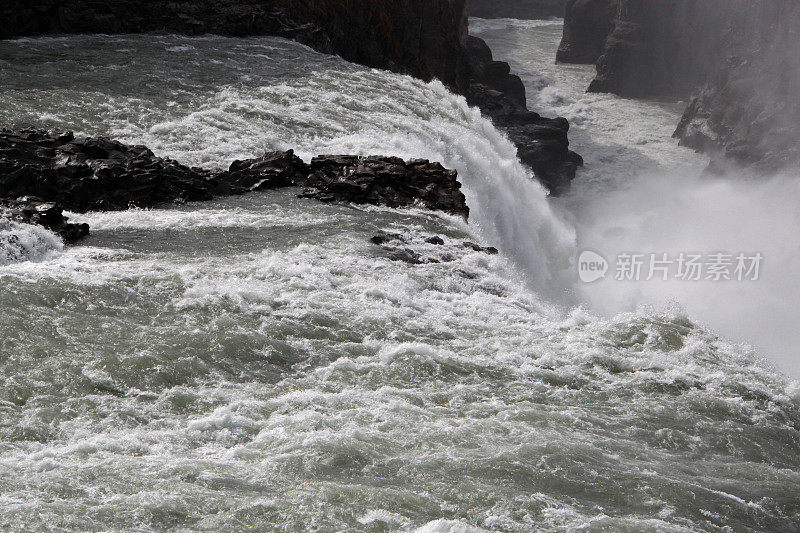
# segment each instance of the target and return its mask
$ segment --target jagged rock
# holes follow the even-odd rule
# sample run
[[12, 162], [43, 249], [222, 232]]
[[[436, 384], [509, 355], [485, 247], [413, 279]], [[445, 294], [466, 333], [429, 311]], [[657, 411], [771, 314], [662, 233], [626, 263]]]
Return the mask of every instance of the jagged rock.
[[426, 239], [425, 242], [430, 244], [437, 245], [444, 245], [444, 241], [441, 237], [437, 236], [433, 236]]
[[104, 138], [76, 139], [72, 134], [29, 129], [14, 131], [3, 129], [0, 133], [0, 197], [15, 198], [22, 196], [37, 196], [48, 202], [56, 202], [65, 209], [77, 212], [96, 210], [122, 210], [132, 206], [149, 207], [158, 203], [210, 199], [215, 186], [208, 171], [186, 167], [172, 160], [159, 158], [144, 146], [129, 146]]
[[373, 244], [380, 245], [388, 242], [395, 241], [406, 243], [407, 241], [402, 235], [394, 233], [381, 233], [372, 237], [370, 240]]
[[618, 4], [618, 0], [567, 0], [563, 36], [557, 52], [557, 61], [566, 63], [585, 64], [594, 64], [600, 56], [603, 51], [606, 40], [613, 28]]
[[67, 224], [61, 213], [63, 209], [78, 212], [126, 209], [130, 207], [149, 207], [171, 202], [206, 200], [215, 197], [298, 185], [305, 188], [304, 196], [327, 201], [341, 201], [397, 207], [417, 206], [467, 217], [469, 212], [456, 172], [425, 160], [405, 161], [396, 157], [320, 156], [307, 165], [291, 151], [267, 153], [258, 158], [234, 162], [226, 172], [187, 167], [171, 160], [157, 157], [145, 146], [131, 146], [104, 138], [77, 138], [71, 133], [30, 129], [15, 130], [1, 129], [0, 134], [0, 200], [16, 220], [40, 224], [52, 228], [71, 241], [86, 233], [82, 227]]
[[19, 222], [43, 226], [61, 236], [65, 243], [71, 244], [76, 242], [89, 234], [89, 225], [84, 223], [80, 224], [68, 223], [69, 218], [64, 216], [62, 207], [52, 202], [46, 202], [36, 197], [22, 197], [15, 200], [0, 199], [0, 218], [4, 218]]
[[404, 262], [413, 265], [419, 265], [431, 262], [437, 262], [439, 261], [424, 260], [421, 255], [407, 248], [382, 247], [383, 255], [391, 260]]
[[510, 73], [508, 63], [493, 61], [491, 50], [482, 39], [470, 35], [467, 41], [470, 61], [471, 83], [467, 95], [468, 103], [481, 109], [484, 114], [490, 118], [496, 126], [505, 131], [518, 150], [518, 156], [522, 162], [531, 167], [538, 179], [554, 194], [565, 193], [583, 160], [579, 155], [569, 150], [568, 132], [570, 123], [564, 118], [547, 119], [527, 109], [524, 85], [519, 77]]
[[566, 0], [468, 0], [468, 7], [470, 16], [484, 18], [506, 18], [529, 19], [546, 19], [556, 17], [563, 17]]
[[432, 163], [426, 160], [412, 160], [407, 162], [399, 158], [375, 156], [366, 157], [326, 155], [313, 158], [310, 165], [310, 175], [300, 183], [305, 189], [303, 196], [315, 198], [325, 201], [346, 201], [358, 204], [384, 205], [390, 207], [402, 207], [419, 206], [452, 214], [468, 217], [469, 210], [455, 171], [446, 169], [440, 163]]
[[248, 192], [273, 189], [292, 186], [301, 181], [309, 174], [310, 170], [308, 165], [295, 155], [293, 150], [269, 152], [258, 158], [241, 161], [234, 161], [227, 172], [216, 175], [216, 180], [219, 184], [217, 191], [221, 194], [230, 194], [242, 191]]
[[675, 133], [682, 145], [711, 153], [713, 158], [710, 169], [725, 167], [727, 162], [716, 159], [721, 154], [739, 166], [753, 166], [762, 171], [771, 172], [786, 168], [800, 169], [800, 57], [797, 50], [800, 33], [800, 3], [796, 2], [753, 3], [748, 16], [734, 21], [725, 37], [725, 59], [721, 60], [687, 107]]
[[500, 252], [496, 247], [482, 247], [479, 245], [469, 241], [465, 241], [462, 245], [463, 247], [472, 249], [473, 251], [486, 253], [490, 255], [496, 255]]

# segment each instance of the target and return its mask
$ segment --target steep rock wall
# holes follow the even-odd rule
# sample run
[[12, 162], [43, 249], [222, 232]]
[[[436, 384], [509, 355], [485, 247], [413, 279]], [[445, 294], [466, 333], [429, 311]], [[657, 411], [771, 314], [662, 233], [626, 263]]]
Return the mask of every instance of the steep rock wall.
[[211, 0], [176, 1], [162, 0], [73, 0], [69, 2], [58, 0], [5, 0], [0, 5], [0, 40], [23, 36], [68, 33], [122, 33], [165, 32], [195, 35], [208, 33], [233, 36], [272, 35], [296, 39], [324, 53], [335, 53], [352, 62], [409, 74], [425, 80], [437, 78], [460, 92], [465, 92], [467, 80], [465, 49], [467, 22], [464, 0], [385, 0], [375, 1], [339, 0], [237, 0], [222, 2]]
[[[569, 0], [560, 60], [588, 61], [596, 51], [597, 41], [602, 40], [602, 52], [597, 61], [597, 75], [588, 89], [595, 92], [610, 92], [627, 97], [668, 97], [692, 99], [675, 134], [684, 145], [716, 154], [724, 154], [740, 165], [754, 165], [774, 169], [798, 164], [800, 140], [800, 0]], [[591, 13], [603, 5], [614, 11], [612, 24]]]
[[617, 11], [618, 0], [568, 0], [566, 7], [563, 35], [557, 54], [557, 61], [566, 63], [587, 64], [594, 64], [602, 53], [608, 36], [614, 27], [614, 22]]

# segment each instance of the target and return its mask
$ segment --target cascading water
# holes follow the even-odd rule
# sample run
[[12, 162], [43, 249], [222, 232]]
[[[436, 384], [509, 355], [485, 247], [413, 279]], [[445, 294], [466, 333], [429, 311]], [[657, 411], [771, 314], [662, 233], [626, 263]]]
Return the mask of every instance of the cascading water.
[[548, 114], [566, 116], [573, 124], [570, 136], [574, 147], [587, 161], [569, 196], [559, 201], [576, 229], [578, 249], [602, 250], [609, 260], [625, 252], [654, 253], [674, 258], [684, 253], [762, 254], [764, 261], [757, 282], [656, 280], [618, 283], [612, 271], [605, 281], [589, 285], [577, 283], [578, 299], [597, 311], [609, 315], [646, 305], [659, 306], [679, 304], [695, 319], [731, 339], [754, 344], [762, 356], [794, 376], [800, 375], [800, 338], [795, 325], [798, 319], [800, 244], [797, 234], [800, 181], [796, 175], [743, 176], [734, 172], [717, 178], [702, 175], [709, 159], [680, 146], [671, 137], [685, 103], [628, 100], [607, 94], [587, 94], [584, 90], [596, 72], [592, 65], [557, 65], [551, 60], [561, 35], [561, 24], [556, 21], [478, 21], [472, 23], [473, 30], [488, 40], [497, 54], [510, 61], [516, 71], [538, 74], [527, 76], [528, 97], [536, 108]]
[[[193, 165], [218, 166], [271, 149], [295, 148], [302, 157], [332, 152], [426, 157], [458, 170], [472, 211], [470, 224], [418, 210], [358, 209], [300, 199], [290, 190], [167, 208], [74, 216], [94, 228], [92, 238], [43, 262], [12, 262], [0, 270], [0, 529], [369, 531], [696, 530], [792, 530], [800, 521], [797, 432], [800, 418], [797, 386], [758, 363], [748, 349], [722, 340], [675, 310], [626, 313], [603, 319], [581, 309], [553, 313], [547, 301], [563, 301], [577, 234], [527, 174], [515, 159], [512, 145], [487, 122], [439, 85], [353, 66], [279, 38], [79, 37], [0, 42], [0, 113], [11, 122], [28, 122], [145, 143], [157, 153]], [[402, 233], [416, 252], [441, 261], [413, 266], [387, 258], [369, 239], [379, 230]], [[476, 236], [502, 249], [500, 257], [474, 251], [461, 243]], [[424, 241], [433, 234], [444, 237], [442, 246]]]
[[63, 244], [58, 236], [43, 228], [26, 224], [22, 224], [0, 218], [0, 266], [23, 261], [43, 261], [54, 257], [63, 250]]

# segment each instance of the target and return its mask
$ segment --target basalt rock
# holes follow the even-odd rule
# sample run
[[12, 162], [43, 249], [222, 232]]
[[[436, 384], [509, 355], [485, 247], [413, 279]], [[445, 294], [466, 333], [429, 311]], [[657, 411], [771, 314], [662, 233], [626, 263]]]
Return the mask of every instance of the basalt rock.
[[[800, 156], [800, 63], [797, 50], [800, 42], [800, 3], [796, 0], [662, 0], [613, 0], [616, 6], [613, 28], [605, 41], [603, 52], [597, 62], [597, 76], [590, 86], [589, 91], [610, 92], [629, 97], [661, 97], [692, 98], [675, 134], [682, 144], [713, 153], [726, 155], [734, 164], [775, 169], [797, 166]], [[564, 39], [582, 32], [602, 34], [606, 25], [602, 23], [582, 29], [568, 16]], [[725, 166], [717, 161], [715, 167]]]
[[31, 129], [10, 130], [4, 128], [0, 133], [0, 196], [4, 216], [20, 221], [43, 225], [57, 232], [70, 242], [86, 234], [88, 228], [68, 224], [62, 213], [63, 209], [77, 212], [119, 210], [135, 207], [151, 207], [172, 202], [208, 200], [215, 197], [294, 186], [305, 187], [304, 195], [326, 201], [341, 201], [397, 207], [417, 206], [467, 217], [469, 212], [456, 172], [424, 160], [407, 161], [391, 157], [319, 156], [309, 166], [291, 151], [267, 153], [260, 157], [232, 163], [227, 171], [216, 171], [188, 167], [170, 159], [158, 158], [145, 146], [131, 146], [106, 138], [76, 138], [72, 133]]
[[566, 63], [585, 64], [594, 64], [598, 59], [603, 51], [606, 40], [614, 27], [614, 20], [616, 15], [618, 0], [567, 0], [562, 41], [557, 52], [557, 61]]
[[304, 188], [303, 196], [326, 201], [345, 201], [357, 204], [383, 205], [390, 207], [405, 207], [418, 206], [433, 210], [438, 210], [467, 218], [469, 211], [455, 171], [446, 169], [440, 164], [422, 160], [405, 161], [399, 158], [375, 156], [366, 157], [352, 156], [325, 155], [313, 158], [310, 165], [310, 175], [300, 183]]
[[217, 184], [217, 194], [232, 194], [275, 189], [292, 186], [303, 181], [308, 175], [310, 171], [309, 166], [293, 153], [293, 149], [285, 152], [278, 151], [268, 152], [258, 158], [234, 161], [227, 172], [220, 173], [215, 176]]
[[800, 41], [800, 2], [764, 2], [752, 5], [750, 15], [733, 22], [725, 38], [726, 57], [721, 60], [687, 107], [675, 134], [683, 145], [710, 153], [714, 156], [724, 155], [727, 159], [713, 158], [712, 167], [723, 167], [726, 161], [731, 161], [740, 166], [752, 166], [762, 172], [771, 172], [789, 168], [800, 171], [800, 57], [797, 52]]
[[490, 118], [496, 126], [505, 131], [513, 144], [517, 147], [520, 160], [531, 168], [540, 182], [555, 195], [567, 190], [579, 167], [584, 162], [580, 156], [570, 150], [568, 137], [569, 123], [565, 118], [549, 119], [527, 109], [525, 88], [520, 78], [510, 73], [510, 67], [506, 62], [493, 61], [492, 52], [482, 39], [472, 36], [467, 40], [470, 60], [471, 84], [467, 94], [467, 103], [480, 108], [484, 114]]
[[91, 138], [77, 139], [72, 134], [29, 129], [15, 131], [3, 129], [0, 133], [0, 197], [11, 198], [34, 196], [76, 212], [95, 210], [119, 210], [131, 207], [149, 207], [159, 203], [211, 199], [215, 185], [208, 171], [190, 168], [168, 159], [158, 158], [145, 146], [130, 146], [104, 138]]
[[484, 18], [505, 18], [528, 19], [545, 19], [564, 16], [565, 4], [566, 0], [468, 0], [468, 7], [470, 16]]
[[22, 197], [15, 200], [0, 199], [0, 217], [18, 222], [42, 226], [61, 236], [65, 243], [71, 244], [76, 242], [89, 234], [89, 225], [84, 223], [78, 224], [68, 222], [69, 218], [63, 215], [63, 209], [59, 204], [44, 201], [34, 197]]

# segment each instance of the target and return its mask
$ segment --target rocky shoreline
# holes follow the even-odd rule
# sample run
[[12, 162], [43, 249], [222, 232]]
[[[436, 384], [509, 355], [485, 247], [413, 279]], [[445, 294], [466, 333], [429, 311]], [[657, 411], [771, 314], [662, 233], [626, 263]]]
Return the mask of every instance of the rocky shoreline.
[[287, 187], [302, 187], [301, 196], [328, 202], [335, 201], [395, 207], [421, 207], [467, 218], [469, 211], [456, 172], [425, 160], [405, 161], [397, 157], [317, 156], [308, 165], [291, 151], [267, 153], [258, 158], [233, 162], [228, 170], [211, 170], [188, 167], [172, 160], [157, 157], [145, 146], [132, 146], [104, 138], [76, 138], [72, 133], [31, 129], [2, 129], [0, 133], [0, 215], [16, 221], [40, 225], [57, 232], [68, 244], [88, 235], [89, 227], [69, 223], [62, 211], [78, 212], [123, 210], [133, 207], [145, 208], [176, 202], [203, 201], [226, 196]]

